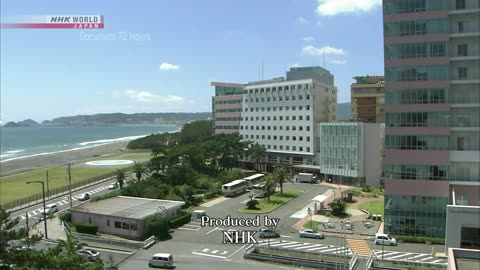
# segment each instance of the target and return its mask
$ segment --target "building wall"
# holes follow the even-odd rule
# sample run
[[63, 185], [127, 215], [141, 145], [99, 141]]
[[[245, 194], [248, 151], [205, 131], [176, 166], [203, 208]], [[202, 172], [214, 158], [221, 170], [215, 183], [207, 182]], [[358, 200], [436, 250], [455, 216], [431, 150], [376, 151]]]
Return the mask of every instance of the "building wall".
[[369, 76], [365, 77], [355, 77], [358, 82], [351, 85], [351, 98], [352, 118], [356, 121], [368, 123], [384, 123], [384, 104], [385, 100], [384, 87], [384, 80], [383, 76]]
[[[475, 141], [478, 137], [480, 128], [479, 113], [480, 104], [478, 90], [480, 86], [479, 21], [478, 1], [465, 0], [465, 6], [461, 5], [463, 1], [442, 0], [406, 1], [384, 0], [385, 82], [385, 155], [384, 164], [385, 186], [385, 197], [390, 204], [400, 208], [385, 208], [386, 232], [393, 233], [445, 237], [445, 216], [441, 214], [450, 199], [449, 181], [459, 181], [480, 182], [479, 163], [480, 152]], [[420, 200], [426, 204], [419, 205], [411, 202]], [[477, 197], [469, 201], [478, 201]], [[429, 200], [437, 203], [428, 204]], [[438, 203], [446, 203], [442, 207]]]
[[215, 134], [226, 133], [238, 133], [241, 120], [242, 98], [244, 84], [227, 83], [217, 82], [212, 82], [211, 85], [215, 87], [215, 96], [212, 97], [213, 130]]
[[[472, 241], [479, 243], [480, 223], [480, 207], [476, 206], [470, 206], [448, 205], [447, 208], [447, 217], [446, 236], [445, 249], [448, 250], [450, 248], [476, 248], [470, 246]], [[471, 233], [462, 237], [462, 228], [464, 228], [467, 227], [476, 229], [477, 234]]]
[[364, 133], [363, 140], [364, 150], [363, 152], [364, 175], [366, 179], [366, 184], [372, 186], [379, 186], [381, 178], [383, 169], [383, 159], [384, 124], [364, 124]]
[[[81, 222], [89, 224], [94, 224], [98, 226], [98, 232], [124, 237], [130, 239], [141, 239], [145, 232], [145, 228], [143, 223], [141, 220], [116, 217], [83, 212], [76, 211], [72, 209], [72, 223]], [[118, 224], [115, 223], [120, 221], [120, 228], [117, 228]]]

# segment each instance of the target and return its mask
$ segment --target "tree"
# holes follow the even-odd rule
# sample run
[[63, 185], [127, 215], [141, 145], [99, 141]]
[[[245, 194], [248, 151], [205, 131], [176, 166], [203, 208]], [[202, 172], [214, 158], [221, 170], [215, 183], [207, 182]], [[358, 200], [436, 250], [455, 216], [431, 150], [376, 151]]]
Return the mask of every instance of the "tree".
[[212, 121], [208, 121], [204, 120], [206, 121], [196, 121], [189, 123], [185, 124], [182, 128], [179, 135], [181, 144], [188, 144], [190, 143], [199, 141], [212, 135]]
[[247, 209], [254, 209], [252, 210], [258, 209], [259, 201], [254, 199], [254, 200], [249, 201], [246, 203]]
[[343, 200], [339, 199], [337, 199], [328, 204], [330, 205], [328, 206], [332, 208], [332, 215], [340, 217], [348, 215], [347, 214], [345, 210], [346, 210], [346, 204]]
[[265, 179], [264, 185], [265, 191], [266, 189], [267, 196], [267, 200], [270, 201], [270, 197], [273, 192], [274, 194], [274, 192], [276, 185], [275, 179], [272, 177], [273, 176], [269, 174], [265, 176], [264, 181]]
[[273, 178], [274, 178], [276, 183], [280, 186], [280, 194], [283, 194], [283, 184], [288, 180], [289, 176], [288, 172], [285, 167], [276, 167], [273, 173]]
[[67, 255], [76, 255], [78, 251], [82, 249], [83, 247], [83, 245], [79, 243], [69, 230], [66, 230], [66, 240], [59, 240], [59, 247], [60, 247], [66, 251]]
[[251, 144], [249, 150], [248, 154], [251, 159], [255, 162], [255, 168], [258, 169], [259, 165], [260, 162], [265, 160], [265, 158], [266, 148], [262, 145], [257, 144], [259, 143], [254, 143], [256, 144]]
[[142, 180], [141, 179], [144, 173], [145, 173], [145, 169], [143, 165], [143, 164], [135, 162], [134, 161], [133, 170], [134, 172], [138, 182]]
[[126, 177], [124, 170], [120, 169], [116, 169], [115, 172], [117, 181], [120, 187], [120, 189], [123, 189], [124, 181]]
[[146, 230], [148, 235], [152, 235], [161, 240], [165, 240], [170, 238], [168, 222], [166, 219], [158, 215], [154, 215], [156, 216], [151, 217], [146, 220]]

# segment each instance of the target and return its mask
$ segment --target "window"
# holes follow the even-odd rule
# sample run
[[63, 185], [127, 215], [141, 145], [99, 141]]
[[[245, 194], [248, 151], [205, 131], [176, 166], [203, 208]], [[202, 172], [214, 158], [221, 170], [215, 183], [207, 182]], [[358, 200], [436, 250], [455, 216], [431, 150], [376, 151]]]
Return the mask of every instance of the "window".
[[121, 222], [117, 221], [116, 220], [114, 224], [115, 228], [121, 228]]
[[130, 224], [130, 230], [137, 230], [137, 224]]
[[464, 33], [464, 22], [460, 22], [462, 21], [458, 22], [458, 33]]
[[466, 0], [456, 0], [456, 9], [459, 10], [464, 9], [466, 8], [465, 1]]
[[295, 121], [296, 120], [296, 116], [292, 116], [292, 120]]
[[445, 56], [446, 54], [446, 43], [438, 42], [431, 44], [431, 56], [434, 57], [441, 56]]
[[310, 110], [310, 105], [306, 105], [306, 110]]
[[107, 225], [109, 228], [110, 224], [110, 221], [108, 219], [107, 221]]
[[303, 116], [299, 116], [299, 120], [303, 120]]
[[458, 44], [457, 47], [457, 52], [458, 56], [467, 56], [468, 54], [468, 49], [467, 44]]
[[310, 95], [306, 95], [306, 100], [310, 100]]
[[459, 67], [458, 70], [458, 76], [459, 78], [457, 79], [467, 79], [468, 75], [467, 72], [467, 68], [465, 67]]
[[292, 110], [296, 110], [296, 106], [292, 106]]
[[129, 229], [129, 224], [124, 222], [122, 224], [122, 228], [125, 229]]

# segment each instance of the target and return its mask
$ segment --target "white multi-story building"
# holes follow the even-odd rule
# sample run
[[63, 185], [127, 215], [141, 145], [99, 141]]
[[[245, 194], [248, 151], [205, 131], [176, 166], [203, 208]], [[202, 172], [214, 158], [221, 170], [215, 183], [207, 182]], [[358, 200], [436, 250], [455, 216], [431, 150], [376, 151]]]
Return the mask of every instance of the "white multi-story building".
[[335, 121], [336, 114], [337, 90], [333, 83], [333, 75], [328, 71], [320, 67], [304, 67], [302, 68], [292, 68], [287, 74], [287, 79], [281, 78], [266, 81], [250, 82], [244, 89], [241, 117], [240, 132], [244, 139], [253, 141], [265, 147], [268, 155], [267, 159], [269, 163], [292, 165], [318, 165], [315, 158], [319, 151], [319, 142], [314, 130], [314, 123], [321, 122]]

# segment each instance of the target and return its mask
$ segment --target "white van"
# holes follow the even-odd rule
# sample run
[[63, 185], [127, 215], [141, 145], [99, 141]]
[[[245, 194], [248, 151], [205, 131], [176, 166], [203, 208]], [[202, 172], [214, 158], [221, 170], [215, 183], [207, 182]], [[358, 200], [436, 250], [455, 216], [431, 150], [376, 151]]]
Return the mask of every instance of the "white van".
[[154, 255], [153, 255], [148, 264], [149, 267], [155, 267], [170, 268], [173, 264], [173, 257], [171, 254], [163, 253], [158, 253]]
[[391, 238], [386, 234], [376, 234], [375, 239], [375, 244], [377, 245], [381, 245], [396, 246], [397, 244], [397, 242], [395, 238]]

